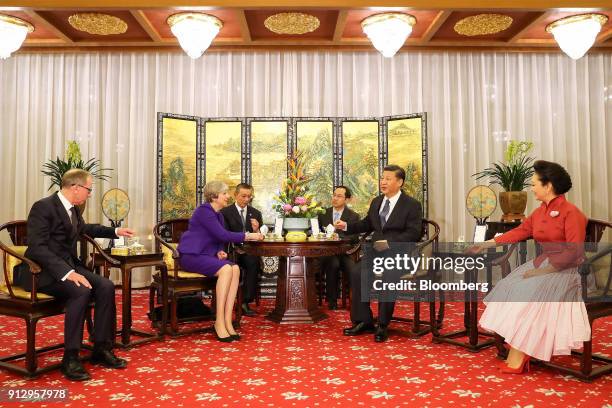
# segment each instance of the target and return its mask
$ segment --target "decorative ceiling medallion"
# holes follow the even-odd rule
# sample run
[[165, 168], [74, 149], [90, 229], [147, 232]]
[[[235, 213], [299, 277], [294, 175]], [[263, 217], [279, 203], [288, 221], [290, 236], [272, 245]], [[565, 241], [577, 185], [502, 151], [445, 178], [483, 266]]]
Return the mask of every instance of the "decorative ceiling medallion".
[[86, 32], [90, 34], [103, 35], [111, 35], [122, 34], [126, 32], [128, 27], [127, 23], [121, 19], [112, 15], [97, 13], [77, 13], [69, 17], [68, 21], [72, 27], [80, 31]]
[[269, 30], [277, 34], [287, 34], [296, 35], [303, 34], [314, 31], [319, 27], [320, 23], [319, 19], [316, 17], [308, 14], [300, 13], [295, 13], [280, 13], [269, 16], [264, 22], [265, 27]]
[[512, 24], [513, 20], [510, 16], [498, 14], [480, 14], [476, 15], [470, 16], [460, 20], [454, 25], [454, 31], [461, 35], [468, 36], [488, 35], [498, 33], [507, 29]]

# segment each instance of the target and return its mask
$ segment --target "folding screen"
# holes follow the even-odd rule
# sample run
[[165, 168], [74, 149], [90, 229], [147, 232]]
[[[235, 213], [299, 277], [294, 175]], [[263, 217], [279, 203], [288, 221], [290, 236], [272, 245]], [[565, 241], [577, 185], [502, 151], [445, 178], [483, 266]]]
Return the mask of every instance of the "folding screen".
[[272, 223], [276, 215], [272, 209], [273, 200], [287, 174], [286, 157], [296, 149], [303, 153], [306, 163], [306, 172], [311, 178], [310, 187], [316, 198], [329, 207], [333, 186], [346, 184], [353, 192], [352, 208], [364, 216], [370, 202], [379, 192], [378, 180], [383, 167], [390, 163], [405, 167], [407, 174], [404, 190], [423, 204], [424, 215], [428, 216], [426, 118], [425, 113], [375, 118], [204, 118], [158, 113], [158, 220], [190, 216], [194, 208], [202, 202], [202, 190], [207, 180], [222, 180], [231, 188], [242, 181], [252, 184], [255, 190], [253, 205], [262, 211], [265, 223]]

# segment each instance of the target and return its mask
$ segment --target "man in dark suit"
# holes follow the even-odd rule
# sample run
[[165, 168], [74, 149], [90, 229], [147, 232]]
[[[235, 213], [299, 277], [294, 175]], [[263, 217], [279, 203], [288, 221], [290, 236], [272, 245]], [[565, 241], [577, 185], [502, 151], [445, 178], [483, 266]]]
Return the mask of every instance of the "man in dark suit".
[[[235, 193], [235, 203], [222, 209], [221, 212], [224, 217], [226, 227], [231, 231], [238, 232], [259, 232], [259, 228], [263, 224], [261, 212], [253, 207], [249, 205], [253, 197], [253, 187], [246, 183], [241, 183], [236, 186]], [[246, 254], [240, 254], [237, 258], [237, 263], [244, 272], [243, 279], [243, 301], [242, 305], [243, 314], [250, 317], [255, 316], [255, 311], [250, 309], [249, 305], [255, 298], [258, 277], [260, 272], [260, 262], [259, 257]]]
[[[329, 310], [337, 310], [338, 286], [339, 271], [341, 270], [350, 275], [354, 265], [352, 258], [347, 254], [332, 256], [327, 256], [320, 258], [321, 272], [325, 275], [326, 283], [326, 296]], [[348, 187], [343, 186], [339, 186], [335, 188], [332, 198], [332, 207], [328, 208], [325, 213], [318, 216], [319, 225], [324, 228], [328, 225], [334, 225], [336, 221], [341, 220], [351, 224], [359, 221], [359, 215], [345, 205], [352, 195]], [[359, 236], [355, 235], [348, 235], [343, 231], [339, 231], [339, 236], [344, 239], [349, 239], [356, 242]]]
[[[67, 379], [80, 381], [90, 379], [89, 375], [82, 365], [78, 357], [83, 338], [83, 327], [87, 306], [93, 297], [94, 303], [94, 349], [90, 362], [110, 368], [125, 368], [127, 364], [125, 360], [116, 357], [112, 351], [116, 315], [114, 285], [111, 281], [86, 269], [77, 256], [77, 243], [81, 235], [86, 234], [93, 237], [114, 238], [118, 236], [133, 236], [133, 230], [126, 228], [115, 229], [95, 224], [86, 224], [77, 207], [85, 202], [91, 193], [93, 181], [91, 174], [84, 170], [72, 169], [65, 173], [61, 181], [61, 191], [38, 201], [32, 206], [27, 221], [27, 249], [25, 255], [40, 265], [42, 269], [38, 281], [38, 291], [65, 300], [64, 344], [64, 353], [61, 370]], [[16, 268], [18, 284], [28, 291], [32, 288], [32, 276], [27, 265], [22, 264]]]
[[[336, 222], [335, 227], [351, 234], [358, 233], [372, 233], [372, 241], [403, 242], [419, 242], [422, 234], [422, 208], [419, 202], [403, 193], [401, 189], [405, 180], [405, 171], [397, 165], [389, 165], [384, 168], [380, 183], [380, 189], [383, 194], [375, 198], [370, 205], [367, 216], [361, 221], [354, 223], [347, 223], [341, 220]], [[351, 278], [351, 318], [353, 326], [344, 330], [344, 335], [351, 336], [369, 332], [375, 332], [374, 338], [376, 342], [383, 342], [387, 340], [388, 336], [387, 328], [393, 314], [394, 302], [379, 302], [378, 328], [374, 328], [372, 312], [369, 301], [362, 301], [361, 286], [361, 265], [357, 264], [354, 269]]]

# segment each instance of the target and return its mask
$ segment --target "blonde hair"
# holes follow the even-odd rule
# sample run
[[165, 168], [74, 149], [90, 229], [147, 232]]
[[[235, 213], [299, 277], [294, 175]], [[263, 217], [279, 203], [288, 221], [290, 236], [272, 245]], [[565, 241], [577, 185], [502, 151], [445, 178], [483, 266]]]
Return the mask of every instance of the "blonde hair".
[[61, 182], [61, 188], [65, 188], [69, 187], [73, 185], [79, 185], [77, 184], [83, 185], [87, 183], [88, 179], [93, 176], [87, 171], [82, 169], [71, 169], [66, 171], [62, 177]]
[[219, 194], [223, 193], [228, 191], [228, 186], [224, 182], [220, 181], [209, 181], [204, 187], [203, 193], [205, 201], [209, 203], [213, 201], [214, 199], [218, 198]]

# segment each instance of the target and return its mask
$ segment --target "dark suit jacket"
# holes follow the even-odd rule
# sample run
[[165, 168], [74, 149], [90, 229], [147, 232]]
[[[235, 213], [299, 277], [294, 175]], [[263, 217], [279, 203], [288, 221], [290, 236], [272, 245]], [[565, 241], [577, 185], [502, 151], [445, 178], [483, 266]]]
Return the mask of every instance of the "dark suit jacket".
[[[330, 224], [334, 225], [333, 224], [333, 206], [326, 209], [325, 213], [318, 215], [319, 226], [323, 229]], [[345, 207], [340, 218], [340, 220], [344, 221], [348, 223], [354, 223], [359, 221], [359, 215], [354, 211], [347, 207]], [[338, 231], [339, 236], [344, 239], [348, 239], [355, 242], [358, 240], [358, 234], [349, 234], [343, 231]]]
[[[43, 287], [60, 280], [71, 270], [78, 266], [84, 266], [78, 258], [77, 253], [77, 243], [81, 235], [86, 234], [92, 237], [109, 238], [117, 238], [114, 228], [102, 226], [98, 224], [86, 224], [78, 210], [77, 215], [78, 220], [77, 235], [73, 234], [72, 223], [65, 208], [56, 193], [38, 201], [32, 206], [27, 221], [27, 249], [24, 255], [40, 265], [42, 270], [39, 276], [38, 287]], [[26, 290], [31, 291], [32, 277], [27, 264], [20, 264], [14, 271], [18, 271], [15, 282]]]
[[[236, 232], [242, 232], [242, 223], [240, 215], [237, 209], [235, 203], [224, 208], [220, 211], [223, 215], [225, 221], [225, 225], [228, 230]], [[262, 215], [260, 211], [249, 205], [247, 205], [246, 210], [246, 232], [254, 232], [251, 226], [250, 218], [254, 218], [258, 221], [260, 226], [264, 225], [263, 224]]]
[[372, 241], [385, 240], [389, 242], [419, 242], [422, 235], [422, 208], [420, 202], [402, 192], [396, 204], [388, 218], [384, 228], [381, 228], [381, 224], [379, 216], [379, 211], [384, 199], [384, 195], [380, 195], [373, 200], [369, 208], [367, 216], [363, 220], [356, 222], [347, 224], [347, 233], [351, 234], [358, 233], [368, 233], [373, 232]]

